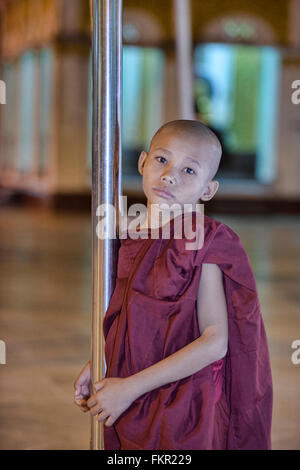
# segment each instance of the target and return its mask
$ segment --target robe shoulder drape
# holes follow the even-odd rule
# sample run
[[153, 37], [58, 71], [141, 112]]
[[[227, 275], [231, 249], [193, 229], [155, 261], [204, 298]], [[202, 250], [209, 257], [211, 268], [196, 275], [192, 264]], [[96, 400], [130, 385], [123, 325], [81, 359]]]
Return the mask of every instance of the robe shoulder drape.
[[[142, 370], [172, 354], [200, 336], [197, 315], [197, 295], [203, 262], [217, 264], [222, 271], [227, 304], [228, 320], [228, 352], [221, 362], [221, 397], [218, 393], [215, 377], [219, 362], [211, 364], [190, 376], [155, 389], [141, 396], [109, 427], [104, 426], [105, 449], [175, 449], [271, 449], [270, 439], [273, 391], [268, 346], [254, 277], [248, 257], [236, 233], [226, 225], [203, 215], [203, 246], [199, 249], [186, 250], [187, 238], [174, 239], [174, 218], [171, 222], [170, 238], [129, 238], [120, 239], [116, 285], [103, 322], [103, 328], [105, 340], [106, 377], [126, 377]], [[199, 221], [193, 212], [193, 230], [197, 231]]]

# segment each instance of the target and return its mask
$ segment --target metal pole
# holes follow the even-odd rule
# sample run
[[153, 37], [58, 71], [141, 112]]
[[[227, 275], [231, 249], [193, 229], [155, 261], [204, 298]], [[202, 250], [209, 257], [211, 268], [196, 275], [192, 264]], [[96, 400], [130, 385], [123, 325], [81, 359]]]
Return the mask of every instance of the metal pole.
[[175, 30], [177, 62], [177, 70], [179, 94], [179, 101], [180, 119], [194, 119], [194, 103], [193, 80], [192, 49], [191, 21], [190, 10], [190, 0], [174, 0]]
[[[116, 239], [98, 239], [96, 231], [97, 221], [97, 209], [101, 204], [105, 207], [109, 204], [115, 207], [118, 220], [120, 198], [122, 185], [121, 180], [121, 88], [122, 42], [122, 0], [92, 0], [91, 8], [92, 22], [92, 63], [93, 85], [92, 98], [93, 102], [92, 157], [92, 320], [91, 343], [91, 364], [92, 382], [98, 381], [105, 377], [106, 367], [104, 354], [103, 317], [108, 307], [115, 284], [117, 261]], [[91, 425], [91, 437], [90, 448], [95, 450], [104, 449], [104, 442], [103, 423], [99, 423], [94, 416]], [[113, 213], [106, 211], [106, 217], [109, 227], [114, 226]]]

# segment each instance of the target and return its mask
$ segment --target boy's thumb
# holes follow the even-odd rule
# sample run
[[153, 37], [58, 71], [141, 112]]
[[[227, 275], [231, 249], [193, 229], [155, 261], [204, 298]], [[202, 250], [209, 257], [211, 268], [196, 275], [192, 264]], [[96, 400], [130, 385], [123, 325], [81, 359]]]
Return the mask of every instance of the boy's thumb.
[[101, 381], [96, 382], [93, 384], [93, 388], [94, 392], [96, 392], [102, 388], [103, 388], [104, 384], [104, 380], [99, 380]]

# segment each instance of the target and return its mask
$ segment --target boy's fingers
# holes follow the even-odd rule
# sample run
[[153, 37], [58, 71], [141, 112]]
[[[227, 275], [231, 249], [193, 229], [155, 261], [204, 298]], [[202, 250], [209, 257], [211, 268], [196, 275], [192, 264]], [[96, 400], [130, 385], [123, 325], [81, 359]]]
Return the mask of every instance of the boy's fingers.
[[107, 427], [113, 426], [112, 425], [114, 422], [115, 421], [113, 417], [109, 416], [109, 418], [105, 421], [104, 425]]
[[97, 419], [99, 422], [105, 420], [108, 416], [109, 415], [102, 410], [100, 413], [98, 413]]
[[102, 410], [100, 406], [95, 406], [91, 408], [90, 407], [90, 412], [92, 416], [94, 416], [101, 412]]
[[80, 407], [82, 409], [86, 411], [90, 409], [88, 408], [87, 403], [87, 399], [81, 395], [82, 396], [75, 396], [74, 401], [74, 403]]
[[82, 405], [78, 405], [78, 407], [79, 407], [81, 411], [86, 413], [86, 412], [90, 411], [88, 407]]
[[77, 385], [74, 389], [74, 396], [77, 397], [82, 397], [86, 396], [86, 393], [83, 392], [85, 392], [84, 387], [80, 386], [82, 385]]
[[74, 402], [78, 404], [80, 404], [82, 399], [84, 398], [80, 395], [75, 395], [74, 398]]
[[80, 407], [82, 411], [86, 412], [90, 410], [89, 409], [86, 405], [81, 405]]
[[78, 405], [81, 410], [83, 411], [87, 411], [89, 409], [84, 405]]
[[82, 400], [80, 399], [74, 399], [74, 403], [79, 406], [82, 406]]
[[77, 396], [75, 393], [74, 397], [74, 401], [79, 404], [83, 401], [81, 400], [85, 400], [86, 402], [86, 398], [81, 394], [77, 394]]
[[88, 404], [89, 408], [91, 408], [97, 404], [97, 400], [95, 398], [93, 394], [87, 401], [87, 406]]
[[96, 392], [102, 388], [103, 388], [105, 381], [105, 379], [103, 379], [97, 382], [93, 383], [93, 390]]
[[89, 408], [90, 409], [91, 409], [96, 406], [100, 406], [99, 405], [96, 401], [89, 401], [89, 399], [86, 403], [86, 404]]

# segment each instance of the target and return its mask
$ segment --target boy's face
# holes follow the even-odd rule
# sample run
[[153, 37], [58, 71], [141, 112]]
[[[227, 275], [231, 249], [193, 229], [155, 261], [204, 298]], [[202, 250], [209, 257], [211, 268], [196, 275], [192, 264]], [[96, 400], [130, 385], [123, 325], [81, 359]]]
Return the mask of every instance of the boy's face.
[[[164, 130], [153, 139], [148, 155], [144, 150], [140, 155], [138, 165], [140, 174], [143, 174], [143, 189], [149, 204], [167, 204], [170, 206], [175, 203], [179, 204], [183, 208], [183, 204], [196, 204], [199, 199], [206, 201], [212, 198], [218, 189], [218, 181], [211, 181], [213, 150], [206, 140], [201, 141], [197, 140], [193, 137], [186, 137], [179, 133], [175, 134], [173, 130]], [[161, 193], [159, 190], [166, 191]]]

